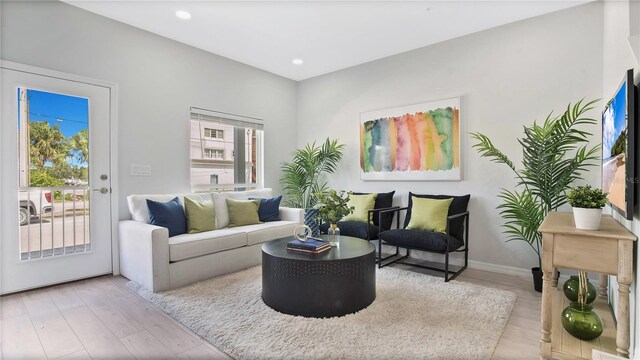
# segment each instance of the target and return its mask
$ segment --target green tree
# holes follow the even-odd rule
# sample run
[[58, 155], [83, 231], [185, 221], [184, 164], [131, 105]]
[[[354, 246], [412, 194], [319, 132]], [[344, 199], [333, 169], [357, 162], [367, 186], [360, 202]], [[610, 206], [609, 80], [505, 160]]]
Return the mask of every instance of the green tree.
[[613, 157], [625, 153], [627, 138], [627, 130], [625, 129], [626, 130], [622, 131], [616, 140], [612, 148], [611, 149], [610, 156]]
[[286, 203], [291, 207], [306, 208], [312, 207], [317, 203], [316, 194], [325, 192], [328, 186], [326, 181], [321, 181], [322, 174], [331, 174], [336, 170], [337, 166], [343, 155], [344, 144], [338, 144], [337, 140], [332, 140], [327, 138], [323, 144], [319, 146], [314, 142], [294, 151], [292, 161], [283, 163], [281, 167], [283, 173], [280, 182], [283, 186], [283, 191], [289, 198]]
[[32, 121], [30, 124], [30, 160], [32, 165], [39, 169], [43, 169], [46, 163], [58, 164], [65, 161], [69, 154], [69, 146], [66, 138], [60, 130], [58, 125], [51, 126], [47, 121]]
[[78, 180], [79, 179], [87, 181], [88, 179], [88, 168], [86, 167], [74, 167], [75, 176]]
[[76, 172], [74, 168], [66, 161], [62, 161], [50, 167], [48, 166], [42, 169], [49, 175], [55, 178], [63, 180], [77, 177], [76, 176]]
[[70, 137], [69, 141], [70, 147], [73, 152], [74, 157], [81, 163], [88, 163], [89, 155], [89, 149], [88, 130], [84, 128], [74, 135]]
[[64, 182], [60, 179], [53, 176], [47, 173], [46, 171], [38, 169], [31, 169], [30, 174], [30, 186], [35, 187], [47, 187], [64, 186]]

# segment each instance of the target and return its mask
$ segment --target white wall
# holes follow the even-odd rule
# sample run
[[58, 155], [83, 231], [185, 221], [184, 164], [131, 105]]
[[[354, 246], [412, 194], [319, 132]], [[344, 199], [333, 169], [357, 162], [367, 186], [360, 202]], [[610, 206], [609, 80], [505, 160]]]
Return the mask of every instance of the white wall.
[[[298, 145], [330, 136], [338, 139], [347, 145], [346, 155], [336, 175], [331, 177], [331, 186], [350, 190], [373, 191], [397, 191], [394, 204], [406, 204], [408, 192], [425, 193], [471, 194], [470, 259], [474, 261], [524, 269], [523, 273], [537, 265], [536, 257], [527, 244], [516, 242], [505, 244], [500, 228], [502, 221], [496, 210], [499, 187], [513, 188], [515, 182], [508, 168], [479, 157], [472, 148], [468, 132], [480, 132], [487, 135], [517, 163], [522, 157], [516, 137], [522, 133], [522, 126], [531, 124], [534, 119], [542, 120], [551, 110], [562, 111], [568, 103], [585, 98], [600, 98], [602, 93], [602, 3], [593, 3], [485, 31], [304, 81], [299, 84], [298, 101]], [[463, 182], [366, 182], [359, 180], [359, 137], [358, 118], [360, 112], [394, 106], [461, 95]], [[589, 182], [599, 184], [599, 169], [589, 177]], [[590, 129], [599, 138], [599, 126]], [[599, 109], [590, 114], [598, 120]]]
[[[621, 1], [605, 1], [603, 12], [604, 16], [603, 25], [603, 82], [602, 86], [604, 99], [611, 99], [628, 69], [635, 68], [636, 84], [640, 79], [639, 68], [640, 54], [634, 55], [630, 41], [640, 41], [640, 2], [631, 3], [627, 0]], [[640, 349], [634, 345], [640, 343], [640, 333], [637, 329], [637, 324], [640, 324], [639, 312], [637, 308], [637, 300], [640, 296], [640, 289], [637, 285], [638, 277], [638, 265], [636, 261], [636, 266], [634, 284], [631, 289], [631, 333], [632, 350], [636, 348], [634, 359], [640, 359]], [[636, 211], [633, 221], [628, 221], [615, 212], [611, 214], [636, 234], [640, 234], [640, 220]], [[611, 286], [615, 291], [618, 287], [613, 277]], [[639, 146], [636, 153], [640, 154]], [[617, 297], [617, 293], [613, 291], [614, 296]], [[639, 45], [634, 49], [640, 49]]]
[[[189, 192], [189, 110], [191, 106], [265, 119], [265, 186], [279, 189], [280, 163], [287, 160], [296, 143], [280, 139], [294, 139], [296, 134], [295, 107], [297, 84], [293, 81], [144, 31], [59, 2], [3, 2], [1, 14], [2, 18], [1, 53], [3, 59], [113, 82], [119, 85], [119, 126], [117, 146], [119, 153], [119, 218], [128, 218], [125, 195], [136, 193]], [[148, 164], [152, 166], [153, 177], [133, 177], [129, 175], [130, 164]]]
[[[527, 245], [515, 243], [504, 244], [500, 228], [502, 221], [496, 210], [499, 187], [513, 188], [514, 180], [506, 168], [479, 157], [472, 148], [469, 137], [463, 136], [463, 182], [364, 182], [359, 180], [358, 153], [358, 114], [363, 111], [462, 95], [463, 133], [480, 131], [487, 135], [517, 163], [521, 156], [515, 136], [535, 119], [542, 120], [551, 109], [561, 111], [566, 104], [582, 98], [606, 98], [612, 94], [626, 69], [633, 67], [640, 70], [629, 41], [640, 41], [640, 3], [626, 0], [594, 3], [507, 25], [297, 83], [58, 2], [0, 2], [2, 28], [0, 53], [3, 59], [114, 82], [119, 85], [119, 160], [120, 219], [128, 217], [124, 197], [130, 193], [178, 192], [189, 191], [189, 107], [193, 106], [265, 119], [265, 185], [278, 189], [279, 164], [287, 160], [293, 147], [330, 136], [347, 144], [346, 156], [340, 168], [330, 180], [332, 186], [345, 189], [373, 191], [397, 191], [395, 204], [406, 204], [407, 192], [471, 194], [471, 259], [478, 262], [525, 269], [537, 265]], [[128, 175], [131, 163], [152, 165], [153, 177], [132, 177]], [[633, 222], [621, 221], [636, 233], [640, 233], [640, 224], [637, 214]], [[587, 178], [588, 183], [599, 184], [599, 174], [597, 169]], [[640, 287], [635, 286], [632, 295], [640, 296]], [[632, 43], [634, 51], [639, 52], [640, 44]], [[635, 344], [640, 340], [640, 334], [635, 331]], [[599, 129], [595, 126], [592, 131], [599, 137]], [[599, 119], [598, 109], [591, 115]]]

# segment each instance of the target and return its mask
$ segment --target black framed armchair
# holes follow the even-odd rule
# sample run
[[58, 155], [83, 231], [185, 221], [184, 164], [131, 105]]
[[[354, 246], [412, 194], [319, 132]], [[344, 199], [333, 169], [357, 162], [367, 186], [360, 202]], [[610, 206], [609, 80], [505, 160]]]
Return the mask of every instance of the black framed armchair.
[[[460, 196], [438, 195], [420, 195], [409, 193], [409, 205], [405, 207], [381, 211], [381, 215], [387, 213], [395, 213], [397, 229], [386, 230], [379, 233], [378, 264], [379, 268], [395, 263], [400, 263], [427, 269], [444, 272], [445, 283], [452, 280], [465, 270], [468, 265], [469, 235], [469, 213], [467, 209], [470, 195]], [[406, 228], [411, 221], [413, 197], [435, 199], [453, 199], [449, 208], [446, 219], [446, 227], [444, 232], [429, 231], [425, 230], [410, 229]], [[403, 261], [410, 256], [412, 250], [422, 251], [444, 255], [444, 267], [436, 267]], [[464, 253], [464, 265], [455, 272], [450, 269], [450, 253]], [[395, 253], [383, 258], [382, 251], [382, 244], [396, 247]], [[400, 228], [400, 215], [402, 211], [406, 211], [404, 226]], [[400, 248], [406, 249], [405, 255], [400, 254]]]
[[[378, 234], [382, 231], [391, 229], [395, 213], [391, 212], [381, 213], [384, 211], [398, 209], [398, 207], [392, 207], [393, 198], [395, 191], [385, 193], [378, 193], [375, 202], [374, 208], [368, 210], [367, 222], [359, 221], [341, 221], [337, 223], [341, 235], [351, 236], [367, 240], [374, 240], [378, 239]], [[320, 227], [321, 233], [327, 233], [329, 225], [328, 223], [321, 223]], [[351, 192], [355, 195], [366, 195], [370, 193]]]

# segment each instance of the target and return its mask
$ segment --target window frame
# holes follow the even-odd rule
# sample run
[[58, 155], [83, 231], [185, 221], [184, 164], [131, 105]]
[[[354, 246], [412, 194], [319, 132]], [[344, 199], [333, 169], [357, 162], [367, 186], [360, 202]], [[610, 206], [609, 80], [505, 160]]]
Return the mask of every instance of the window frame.
[[[204, 134], [203, 136], [208, 139], [224, 140], [224, 130], [220, 129], [204, 127]], [[209, 131], [209, 135], [207, 135], [207, 131]], [[214, 135], [215, 133], [215, 136], [211, 136]], [[220, 136], [217, 135], [220, 134]]]
[[[225, 153], [224, 149], [205, 147], [203, 149], [203, 158], [206, 160], [224, 160], [224, 157]], [[207, 151], [209, 151], [213, 154], [218, 153], [222, 155], [218, 157], [214, 156], [207, 156]]]
[[[191, 134], [193, 130], [193, 121], [198, 122], [199, 132], [199, 138], [190, 136], [190, 185], [193, 192], [228, 191], [264, 188], [264, 120], [240, 115], [213, 111], [201, 108], [191, 107], [189, 125]], [[233, 173], [238, 168], [244, 169], [244, 173], [245, 183], [221, 184], [194, 184], [194, 169], [202, 167], [203, 162], [212, 161], [219, 161], [232, 162]], [[226, 159], [227, 150], [234, 152], [238, 146], [235, 142], [237, 136], [237, 128], [242, 128], [245, 135], [243, 146], [246, 150], [247, 138], [247, 129], [255, 129], [255, 150], [254, 158], [247, 161], [247, 156], [251, 157], [250, 153], [245, 153], [244, 160], [237, 164], [235, 156]], [[211, 140], [234, 144], [232, 149], [222, 148], [207, 146], [205, 142]], [[222, 150], [222, 158], [208, 158], [205, 154], [205, 149]], [[216, 125], [231, 126], [234, 131], [230, 141], [224, 141], [225, 135], [229, 137], [225, 130], [216, 128]], [[192, 157], [193, 146], [198, 142], [202, 158]], [[210, 135], [221, 135], [220, 139], [205, 136], [205, 129], [209, 129]], [[255, 166], [255, 183], [250, 182], [254, 171], [248, 172], [247, 169], [251, 169]], [[255, 165], [248, 167], [246, 165], [255, 161]]]

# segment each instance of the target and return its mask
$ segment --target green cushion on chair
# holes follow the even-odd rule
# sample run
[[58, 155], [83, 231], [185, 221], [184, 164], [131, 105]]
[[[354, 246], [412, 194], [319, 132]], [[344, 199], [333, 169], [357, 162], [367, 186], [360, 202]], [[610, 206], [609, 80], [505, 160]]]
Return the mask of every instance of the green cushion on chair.
[[377, 193], [367, 194], [361, 195], [349, 194], [348, 206], [354, 206], [355, 208], [353, 212], [345, 217], [343, 221], [351, 221], [368, 222], [368, 211], [374, 209]]
[[[415, 194], [409, 191], [408, 208], [404, 224], [404, 228], [408, 225], [411, 215], [412, 199], [417, 198], [442, 199], [447, 199], [452, 198], [453, 200], [449, 208], [448, 216], [457, 215], [465, 212], [468, 210], [468, 206], [470, 199], [470, 195], [451, 195], [441, 194], [437, 195], [425, 194]], [[465, 239], [465, 217], [460, 217], [450, 221], [449, 225], [450, 225], [449, 231], [450, 235], [460, 239]]]
[[453, 200], [452, 198], [446, 199], [433, 199], [412, 197], [411, 218], [406, 228], [416, 230], [423, 230], [442, 233], [446, 232], [447, 217], [449, 208]]
[[[388, 208], [393, 206], [393, 198], [396, 191], [390, 191], [392, 192], [382, 193], [378, 192], [375, 200], [374, 209]], [[373, 225], [379, 226], [383, 229], [390, 229], [393, 219], [394, 215], [393, 211], [388, 213], [382, 214], [379, 219], [379, 213], [373, 213]], [[354, 192], [350, 192], [350, 194], [357, 195], [365, 195], [371, 193]], [[381, 220], [381, 223], [378, 221]]]

